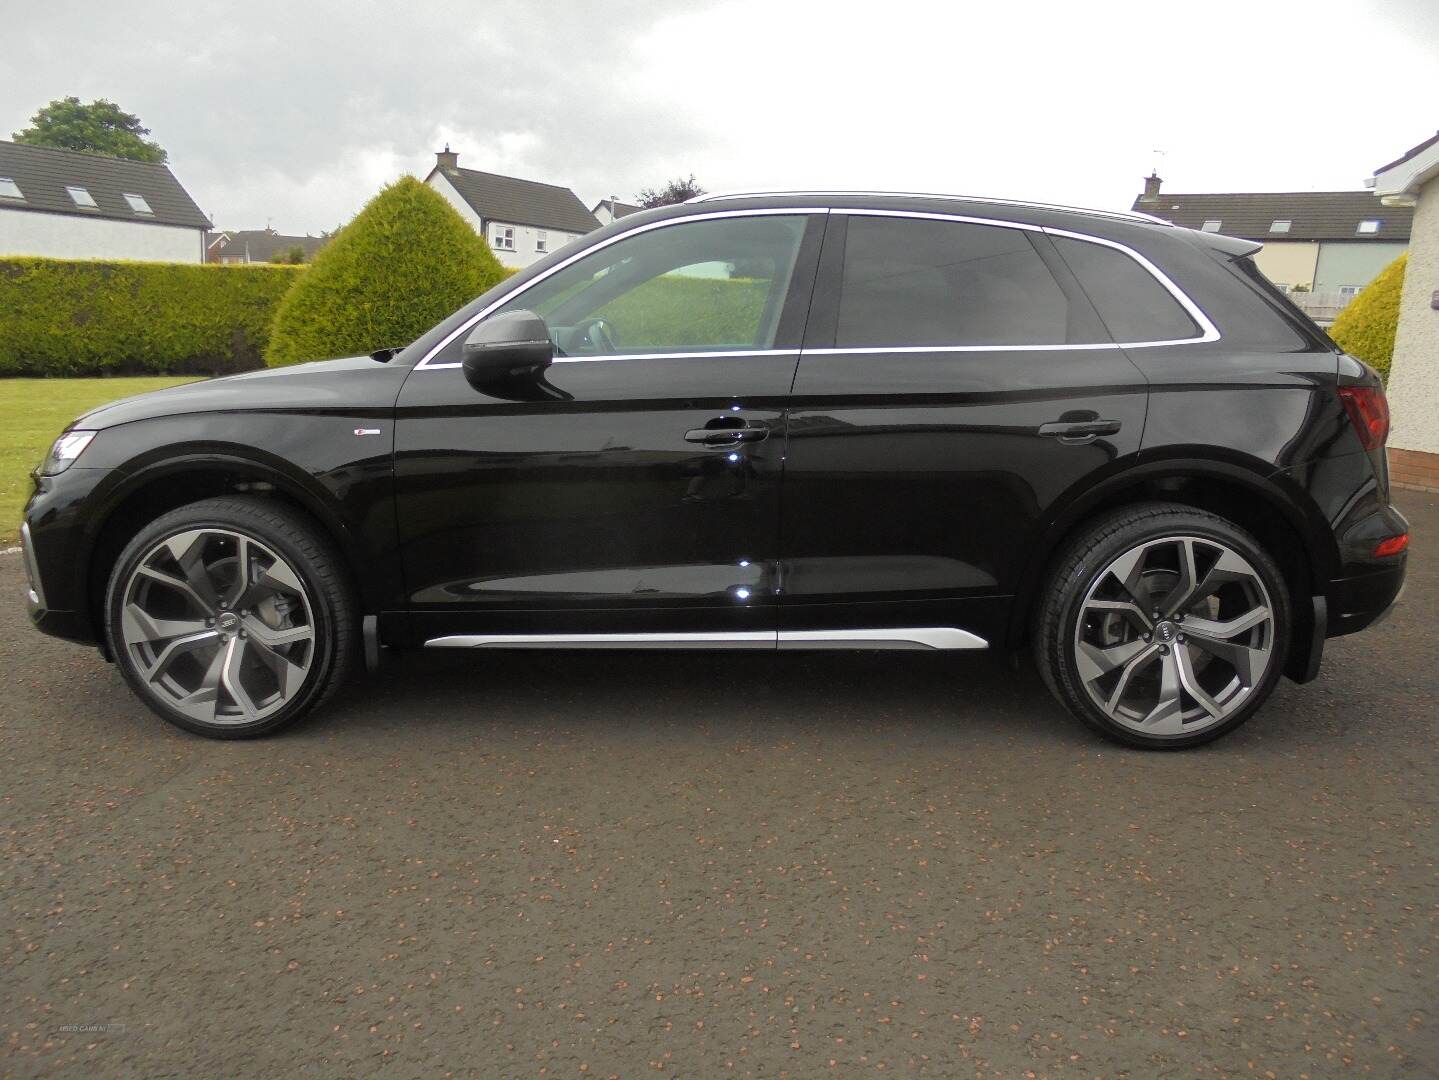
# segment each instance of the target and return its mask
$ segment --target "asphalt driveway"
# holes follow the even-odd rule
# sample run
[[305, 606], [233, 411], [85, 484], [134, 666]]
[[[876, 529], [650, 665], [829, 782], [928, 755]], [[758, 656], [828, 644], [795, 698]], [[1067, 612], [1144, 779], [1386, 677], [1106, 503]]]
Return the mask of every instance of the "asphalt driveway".
[[1439, 792], [1439, 496], [1401, 496], [1417, 535], [1405, 605], [1381, 630], [1331, 643], [1321, 679], [1303, 688], [1285, 682], [1260, 718], [1215, 747], [1173, 756], [1126, 751], [1097, 741], [1064, 715], [1034, 677], [978, 655], [409, 655], [288, 735], [258, 743], [216, 744], [176, 732], [144, 711], [96, 653], [37, 636], [24, 625], [19, 557], [0, 555], [0, 1011], [6, 1076], [475, 1075], [488, 1077], [821, 1076], [1439, 1076], [1435, 799]]

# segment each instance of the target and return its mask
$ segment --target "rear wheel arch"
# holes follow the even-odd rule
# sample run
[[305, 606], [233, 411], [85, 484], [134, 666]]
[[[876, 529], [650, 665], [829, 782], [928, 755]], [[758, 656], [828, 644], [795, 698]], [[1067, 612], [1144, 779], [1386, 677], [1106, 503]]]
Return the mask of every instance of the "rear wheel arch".
[[353, 532], [323, 498], [305, 483], [259, 461], [238, 455], [200, 454], [158, 462], [139, 470], [110, 492], [102, 510], [94, 516], [88, 535], [85, 590], [91, 621], [98, 634], [104, 634], [103, 601], [112, 568], [130, 539], [156, 517], [191, 503], [220, 496], [249, 495], [274, 501], [304, 516], [338, 550], [365, 612], [379, 610], [372, 576], [361, 572], [368, 559]]
[[1047, 527], [1028, 557], [1014, 601], [1005, 642], [1010, 649], [1024, 647], [1035, 608], [1043, 602], [1042, 590], [1055, 561], [1071, 539], [1096, 518], [1127, 505], [1149, 502], [1178, 503], [1225, 518], [1255, 537], [1279, 565], [1294, 601], [1296, 626], [1294, 653], [1303, 652], [1312, 612], [1306, 598], [1323, 592], [1323, 584], [1337, 564], [1338, 554], [1322, 514], [1302, 490], [1279, 477], [1265, 475], [1247, 467], [1217, 460], [1178, 458], [1144, 463], [1071, 496]]

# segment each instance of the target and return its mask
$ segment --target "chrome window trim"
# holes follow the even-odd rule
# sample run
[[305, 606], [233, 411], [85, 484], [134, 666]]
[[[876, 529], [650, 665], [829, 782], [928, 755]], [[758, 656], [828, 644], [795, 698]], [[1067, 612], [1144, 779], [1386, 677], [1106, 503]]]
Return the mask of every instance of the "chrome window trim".
[[902, 627], [873, 629], [749, 631], [665, 633], [534, 634], [452, 634], [427, 640], [426, 648], [513, 648], [532, 649], [555, 648], [590, 649], [721, 649], [801, 650], [816, 649], [927, 650], [951, 651], [988, 648], [988, 641], [970, 632], [954, 627]]
[[[499, 307], [522, 295], [534, 286], [577, 261], [623, 240], [653, 230], [691, 222], [753, 216], [778, 216], [827, 214], [828, 208], [804, 207], [800, 208], [762, 208], [722, 211], [681, 216], [636, 226], [563, 259], [547, 270], [483, 309], [465, 321], [429, 350], [415, 366], [414, 370], [443, 370], [463, 367], [461, 363], [430, 363], [431, 359], [462, 334]], [[642, 354], [654, 358], [677, 354]], [[757, 350], [748, 354], [763, 355], [771, 350]], [[597, 356], [586, 360], [605, 360], [613, 357]], [[561, 358], [565, 360], [573, 360], [578, 358]], [[798, 350], [787, 350], [792, 354]]]
[[[802, 350], [802, 355], [1073, 351], [1088, 351], [1162, 347], [1220, 341], [1222, 334], [1203, 310], [1164, 272], [1138, 251], [1120, 242], [1072, 230], [1002, 219], [933, 212], [876, 208], [798, 207], [794, 208], [759, 208], [688, 215], [637, 226], [573, 255], [477, 313], [436, 344], [416, 365], [415, 370], [442, 370], [462, 367], [461, 363], [431, 363], [432, 358], [456, 338], [499, 307], [574, 262], [619, 241], [652, 230], [688, 222], [747, 216], [779, 216], [801, 214], [838, 214], [852, 216], [891, 217], [952, 222], [1013, 229], [1097, 244], [1115, 249], [1137, 262], [1185, 309], [1200, 329], [1200, 335], [1177, 339], [1069, 344], [884, 346], [810, 348]], [[792, 356], [801, 351], [796, 349], [636, 353], [556, 358], [555, 363], [592, 362], [635, 359], [735, 358], [772, 355]], [[707, 195], [690, 202], [708, 200]]]

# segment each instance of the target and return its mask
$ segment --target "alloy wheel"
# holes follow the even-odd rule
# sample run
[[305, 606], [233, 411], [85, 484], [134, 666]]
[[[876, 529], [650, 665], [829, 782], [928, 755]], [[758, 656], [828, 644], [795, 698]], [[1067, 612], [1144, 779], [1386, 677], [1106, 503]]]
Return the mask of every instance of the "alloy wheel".
[[1162, 737], [1185, 736], [1210, 728], [1233, 716], [1264, 677], [1272, 662], [1276, 635], [1274, 608], [1262, 577], [1245, 557], [1225, 543], [1197, 536], [1177, 536], [1144, 542], [1119, 555], [1097, 576], [1082, 602], [1074, 636], [1074, 654], [1078, 676], [1090, 700], [1115, 722], [1142, 734]]
[[224, 528], [199, 528], [179, 532], [156, 543], [136, 562], [123, 591], [120, 630], [121, 642], [139, 677], [161, 702], [204, 724], [239, 725], [262, 721], [280, 711], [302, 687], [315, 659], [316, 629], [310, 596], [293, 567], [269, 547], [238, 531]]

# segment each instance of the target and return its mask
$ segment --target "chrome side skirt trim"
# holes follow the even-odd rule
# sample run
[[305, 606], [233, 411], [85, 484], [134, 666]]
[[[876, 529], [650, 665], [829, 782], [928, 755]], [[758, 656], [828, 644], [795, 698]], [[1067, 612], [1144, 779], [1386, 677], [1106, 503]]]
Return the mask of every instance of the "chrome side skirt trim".
[[988, 648], [984, 638], [954, 627], [924, 627], [815, 631], [753, 631], [682, 633], [542, 634], [472, 634], [448, 635], [426, 641], [427, 648], [616, 649], [673, 650], [819, 650], [842, 649], [884, 650], [951, 650]]

